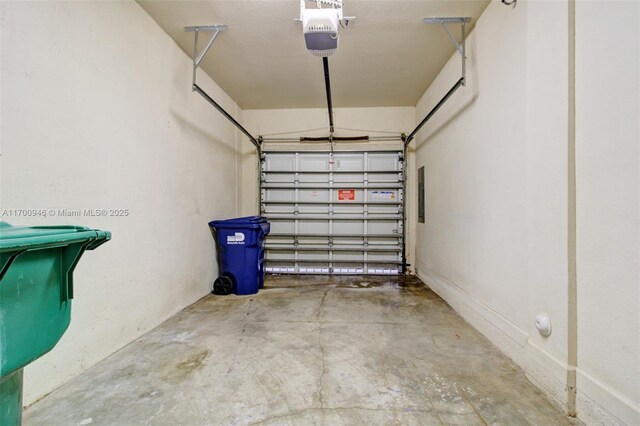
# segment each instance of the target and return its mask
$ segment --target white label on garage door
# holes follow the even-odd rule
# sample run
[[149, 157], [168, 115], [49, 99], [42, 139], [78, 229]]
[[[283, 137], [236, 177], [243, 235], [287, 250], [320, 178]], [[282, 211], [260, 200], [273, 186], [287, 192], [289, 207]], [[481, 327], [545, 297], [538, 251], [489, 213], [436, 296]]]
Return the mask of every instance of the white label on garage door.
[[373, 199], [384, 200], [394, 200], [396, 197], [395, 191], [372, 191], [372, 197]]

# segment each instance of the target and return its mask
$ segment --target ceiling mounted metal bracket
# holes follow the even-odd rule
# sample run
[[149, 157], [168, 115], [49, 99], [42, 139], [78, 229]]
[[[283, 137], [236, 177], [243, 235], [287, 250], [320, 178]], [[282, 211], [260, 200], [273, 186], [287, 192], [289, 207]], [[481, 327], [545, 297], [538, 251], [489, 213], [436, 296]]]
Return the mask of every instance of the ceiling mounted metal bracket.
[[322, 4], [327, 5], [338, 10], [338, 19], [342, 27], [346, 28], [349, 24], [357, 18], [354, 16], [343, 16], [343, 4], [342, 0], [300, 0], [300, 17], [293, 20], [296, 22], [302, 22], [303, 18], [303, 12], [306, 7], [306, 1], [315, 2], [317, 7], [318, 8], [322, 8]]
[[[464, 17], [432, 17], [423, 19], [425, 24], [440, 24], [449, 36], [457, 51], [461, 54], [462, 61], [462, 76], [451, 88], [444, 96], [431, 110], [408, 136], [402, 134], [402, 140], [404, 141], [405, 149], [414, 138], [418, 132], [435, 114], [450, 97], [461, 87], [466, 86], [466, 61], [465, 38], [465, 24], [470, 22], [472, 18]], [[462, 38], [459, 44], [446, 25], [449, 23], [460, 23], [462, 32]]]
[[[208, 52], [219, 33], [228, 30], [228, 25], [210, 25], [208, 26], [188, 26], [183, 28], [187, 32], [194, 32], [194, 45], [193, 66], [192, 87], [196, 86], [196, 70]], [[198, 55], [198, 36], [200, 32], [208, 32], [212, 33], [206, 46], [202, 52]], [[195, 88], [193, 88], [194, 92]]]
[[[253, 136], [230, 114], [218, 103], [205, 92], [202, 88], [197, 85], [196, 81], [197, 69], [200, 64], [220, 32], [229, 30], [227, 25], [211, 25], [207, 26], [188, 26], [183, 28], [187, 32], [194, 32], [194, 48], [193, 63], [192, 86], [192, 91], [197, 92], [245, 135], [255, 147], [260, 156], [261, 150], [262, 138], [257, 139]], [[201, 32], [210, 32], [212, 33], [206, 46], [202, 52], [198, 55], [198, 34]]]
[[[427, 17], [422, 21], [426, 24], [440, 24], [443, 28], [449, 37], [457, 51], [461, 54], [462, 62], [462, 85], [466, 86], [466, 61], [465, 38], [466, 37], [465, 30], [465, 24], [470, 22], [472, 18], [466, 17]], [[448, 22], [450, 24], [460, 23], [461, 27], [462, 38], [459, 44], [447, 26]]]

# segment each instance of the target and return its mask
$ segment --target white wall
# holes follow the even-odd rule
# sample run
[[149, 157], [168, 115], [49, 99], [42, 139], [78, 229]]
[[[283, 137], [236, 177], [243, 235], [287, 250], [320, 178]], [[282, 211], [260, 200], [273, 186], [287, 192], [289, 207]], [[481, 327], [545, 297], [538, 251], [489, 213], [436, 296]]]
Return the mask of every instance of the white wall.
[[[254, 135], [276, 138], [284, 138], [306, 136], [327, 136], [329, 127], [327, 110], [325, 108], [309, 109], [243, 110], [244, 126]], [[342, 136], [367, 135], [372, 136], [397, 136], [404, 132], [409, 133], [414, 127], [415, 107], [380, 107], [378, 108], [334, 108], [335, 135]], [[256, 214], [259, 210], [259, 200], [256, 150], [245, 137], [242, 146], [242, 214], [247, 215]], [[406, 242], [408, 263], [413, 263], [413, 254], [415, 245], [412, 226], [415, 222], [416, 210], [411, 203], [415, 200], [408, 200], [407, 211], [409, 216], [407, 222]], [[405, 164], [409, 166], [407, 187], [415, 186], [414, 153], [412, 149], [408, 151], [408, 158]], [[355, 149], [364, 149], [363, 143], [349, 145], [341, 144], [339, 146]], [[389, 146], [389, 144], [368, 142], [366, 147], [379, 146]], [[292, 150], [295, 144], [277, 145]], [[402, 148], [401, 143], [393, 143], [393, 149]], [[302, 148], [309, 149], [309, 144]]]
[[[514, 10], [491, 3], [467, 39], [467, 86], [458, 90], [420, 132], [412, 143], [416, 148], [416, 168], [425, 166], [425, 224], [417, 224], [416, 264], [418, 275], [474, 323], [486, 333], [489, 327], [496, 327], [494, 338], [510, 356], [521, 359], [526, 341], [527, 313], [521, 296], [526, 290], [526, 193], [522, 190], [526, 185], [526, 116], [523, 108], [526, 97], [526, 15], [522, 6]], [[419, 102], [416, 109], [416, 123], [426, 114], [460, 77], [460, 56], [455, 54]]]
[[[417, 167], [425, 166], [426, 222], [418, 225], [417, 264], [419, 276], [528, 372], [531, 378], [546, 389], [559, 405], [564, 404], [567, 354], [566, 302], [564, 290], [567, 286], [566, 269], [566, 169], [566, 100], [556, 99], [548, 106], [543, 101], [562, 88], [562, 79], [544, 71], [545, 64], [554, 63], [559, 70], [566, 69], [566, 47], [550, 51], [540, 44], [555, 42], [558, 20], [566, 24], [566, 14], [548, 13], [546, 25], [552, 34], [540, 40], [528, 36], [527, 28], [531, 20], [538, 24], [539, 14], [527, 13], [541, 5], [521, 2], [514, 9], [492, 1], [467, 39], [467, 62], [468, 84], [452, 97], [417, 136]], [[460, 76], [460, 55], [455, 55], [418, 103], [416, 120], [421, 119]], [[536, 312], [547, 312], [555, 328], [550, 338], [542, 339], [533, 327]], [[548, 7], [559, 8], [556, 2]]]
[[[468, 86], [455, 94], [416, 138], [416, 167], [425, 166], [426, 188], [426, 224], [417, 224], [416, 262], [419, 276], [526, 371], [527, 377], [559, 406], [574, 411], [568, 391], [577, 346], [571, 336], [577, 332], [578, 388], [578, 417], [593, 423], [613, 421], [638, 424], [638, 395], [640, 383], [638, 253], [638, 2], [577, 2], [576, 29], [576, 157], [578, 297], [571, 296], [572, 247], [570, 195], [572, 191], [570, 73], [570, 3], [566, 1], [520, 1], [512, 8], [495, 1], [488, 6], [468, 40]], [[416, 121], [420, 120], [460, 76], [459, 57], [456, 53], [416, 106]], [[534, 316], [540, 312], [549, 314], [554, 332], [546, 339], [534, 328]], [[577, 325], [570, 309], [577, 303]]]
[[640, 180], [640, 123], [640, 3], [636, 1], [614, 2], [592, 2], [578, 1], [576, 5], [576, 155], [578, 326], [578, 409], [585, 419], [613, 423], [640, 424]]
[[[2, 209], [129, 209], [129, 217], [49, 217], [42, 219], [2, 217], [13, 224], [79, 224], [112, 231], [112, 241], [83, 256], [75, 272], [75, 295], [71, 326], [54, 350], [26, 368], [24, 404], [29, 404], [149, 330], [209, 292], [216, 270], [213, 241], [206, 223], [212, 219], [236, 215], [237, 134], [234, 128], [198, 95], [191, 92], [191, 61], [141, 8], [133, 2], [2, 2], [1, 85]], [[236, 104], [206, 75], [200, 75], [199, 83], [233, 113], [241, 113]]]

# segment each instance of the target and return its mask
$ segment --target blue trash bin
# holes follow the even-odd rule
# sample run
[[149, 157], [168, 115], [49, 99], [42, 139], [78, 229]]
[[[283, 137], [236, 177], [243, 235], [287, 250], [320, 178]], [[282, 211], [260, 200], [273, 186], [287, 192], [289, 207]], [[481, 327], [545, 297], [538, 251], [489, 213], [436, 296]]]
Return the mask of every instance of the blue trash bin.
[[257, 223], [261, 224], [263, 231], [260, 247], [259, 270], [259, 289], [262, 289], [264, 286], [264, 258], [265, 254], [264, 245], [266, 238], [270, 231], [270, 224], [267, 218], [263, 216], [253, 215], [255, 216], [247, 216], [243, 217], [224, 220], [226, 222], [232, 223], [245, 222]]
[[215, 232], [218, 248], [221, 275], [214, 284], [214, 292], [221, 294], [227, 294], [232, 292], [238, 295], [244, 295], [255, 294], [264, 284], [264, 242], [270, 230], [268, 219], [262, 216], [249, 216], [233, 219], [212, 221], [208, 224]]

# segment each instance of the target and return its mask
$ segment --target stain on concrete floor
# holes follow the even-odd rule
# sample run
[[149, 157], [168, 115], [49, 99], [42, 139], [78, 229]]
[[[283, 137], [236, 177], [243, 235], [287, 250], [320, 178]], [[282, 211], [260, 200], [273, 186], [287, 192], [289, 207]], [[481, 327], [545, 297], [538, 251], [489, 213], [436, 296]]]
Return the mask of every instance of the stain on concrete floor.
[[558, 411], [526, 379], [522, 371], [415, 277], [377, 277], [269, 276], [263, 291], [253, 296], [208, 296], [31, 406], [24, 414], [24, 425], [109, 425], [216, 424], [233, 425], [256, 424], [282, 425], [401, 424], [429, 425], [450, 424], [478, 425], [579, 424]]

